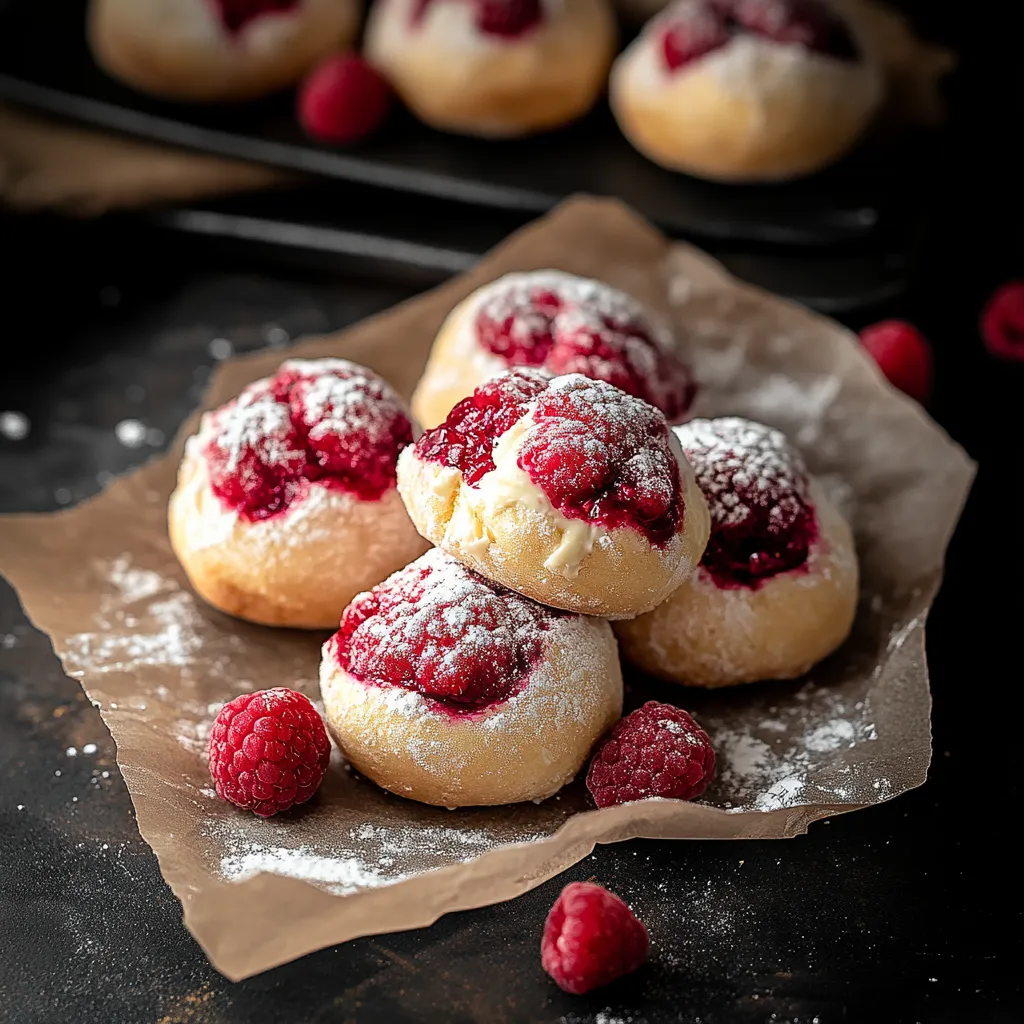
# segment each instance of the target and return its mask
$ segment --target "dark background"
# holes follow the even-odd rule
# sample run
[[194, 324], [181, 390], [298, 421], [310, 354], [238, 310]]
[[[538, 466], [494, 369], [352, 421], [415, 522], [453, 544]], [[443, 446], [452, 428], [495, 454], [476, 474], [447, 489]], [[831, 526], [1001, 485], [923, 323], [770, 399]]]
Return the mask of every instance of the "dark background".
[[[10, 588], [0, 583], [0, 1020], [29, 1024], [390, 1022], [634, 1024], [669, 1022], [1020, 1022], [1020, 851], [1015, 818], [1020, 814], [1020, 419], [1024, 366], [990, 359], [976, 331], [979, 308], [998, 282], [1024, 275], [1019, 137], [1023, 126], [1016, 30], [1007, 5], [918, 5], [929, 34], [957, 45], [964, 57], [951, 89], [953, 119], [921, 189], [929, 211], [917, 274], [908, 291], [842, 315], [852, 327], [891, 313], [919, 323], [935, 345], [938, 375], [932, 413], [982, 466], [950, 554], [947, 579], [928, 626], [934, 697], [934, 761], [927, 785], [891, 803], [813, 826], [808, 836], [785, 842], [678, 843], [639, 841], [602, 848], [567, 873], [509, 904], [446, 917], [430, 929], [351, 942], [235, 985], [217, 975], [181, 924], [181, 908], [162, 881], [153, 854], [139, 837], [108, 733], [75, 682], [64, 677], [46, 639], [29, 627]], [[417, 291], [425, 281], [393, 268], [313, 267], [186, 239], [141, 217], [75, 223], [44, 216], [20, 220], [0, 214], [0, 234], [5, 252], [0, 408], [25, 412], [32, 430], [23, 442], [0, 438], [0, 511], [45, 511], [79, 500], [161, 448], [196, 401], [214, 362], [208, 343], [226, 337], [238, 352], [348, 323]], [[622, 895], [649, 925], [656, 950], [651, 964], [635, 977], [584, 998], [564, 995], [540, 971], [538, 947], [544, 915], [565, 881], [592, 877]], [[119, 443], [112, 428], [129, 416], [152, 428], [147, 445], [132, 450]]]

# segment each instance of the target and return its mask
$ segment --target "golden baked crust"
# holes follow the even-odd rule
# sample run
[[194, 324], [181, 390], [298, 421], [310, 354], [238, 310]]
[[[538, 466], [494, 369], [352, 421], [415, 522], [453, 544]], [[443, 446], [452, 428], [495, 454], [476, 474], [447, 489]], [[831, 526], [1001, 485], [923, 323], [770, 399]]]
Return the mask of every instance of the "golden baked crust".
[[474, 28], [472, 6], [462, 3], [438, 3], [431, 6], [413, 32], [409, 28], [414, 0], [378, 0], [370, 11], [365, 40], [366, 56], [389, 80], [402, 99], [422, 121], [443, 130], [488, 137], [512, 137], [557, 127], [586, 114], [603, 90], [616, 45], [616, 27], [609, 0], [564, 0], [550, 14], [549, 20], [520, 41], [491, 40]]
[[659, 549], [639, 532], [628, 528], [604, 529], [573, 522], [572, 527], [590, 531], [580, 550], [586, 552], [565, 571], [549, 568], [566, 539], [566, 523], [534, 485], [535, 500], [488, 508], [478, 488], [466, 485], [459, 471], [421, 460], [412, 446], [404, 450], [398, 462], [398, 487], [416, 528], [430, 541], [482, 575], [548, 606], [612, 619], [631, 617], [658, 606], [690, 573], [700, 559], [709, 536], [710, 520], [706, 502], [673, 434], [670, 439], [678, 460], [684, 503], [684, 529]]
[[785, 572], [764, 582], [756, 591], [748, 588], [720, 589], [700, 568], [659, 607], [635, 620], [614, 624], [624, 657], [655, 676], [687, 686], [719, 687], [768, 679], [786, 679], [800, 676], [842, 644], [852, 628], [858, 599], [858, 567], [853, 538], [848, 524], [817, 483], [811, 480], [810, 497], [817, 512], [819, 535], [810, 552], [805, 572]]
[[169, 528], [172, 547], [196, 591], [213, 606], [236, 617], [267, 625], [300, 628], [336, 628], [343, 610], [357, 593], [370, 588], [423, 553], [430, 546], [417, 534], [394, 487], [377, 501], [365, 502], [348, 493], [313, 485], [307, 498], [270, 520], [251, 524], [226, 511], [211, 490], [203, 457], [191, 443], [187, 448], [169, 505]]
[[622, 714], [622, 680], [615, 638], [606, 622], [582, 617], [566, 618], [544, 634], [542, 657], [519, 694], [471, 715], [452, 715], [430, 710], [430, 702], [414, 691], [360, 682], [342, 669], [326, 644], [319, 680], [328, 724], [337, 743], [354, 768], [387, 790], [420, 802], [447, 807], [486, 806], [546, 799], [568, 783], [584, 765], [594, 743]]
[[162, 98], [200, 102], [243, 101], [266, 95], [295, 84], [317, 61], [354, 42], [360, 21], [360, 0], [304, 0], [294, 13], [260, 18], [244, 28], [238, 40], [231, 38], [205, 0], [92, 0], [88, 20], [88, 37], [94, 57], [103, 69], [129, 86]]
[[740, 35], [721, 48], [670, 74], [661, 64], [658, 27], [670, 11], [660, 17], [615, 61], [610, 80], [610, 104], [621, 129], [639, 151], [663, 167], [721, 181], [734, 182], [778, 180], [809, 174], [833, 162], [853, 146], [868, 125], [882, 98], [883, 76], [873, 58], [870, 43], [858, 38], [865, 59], [857, 63], [842, 61], [792, 45], [781, 45], [749, 35]]

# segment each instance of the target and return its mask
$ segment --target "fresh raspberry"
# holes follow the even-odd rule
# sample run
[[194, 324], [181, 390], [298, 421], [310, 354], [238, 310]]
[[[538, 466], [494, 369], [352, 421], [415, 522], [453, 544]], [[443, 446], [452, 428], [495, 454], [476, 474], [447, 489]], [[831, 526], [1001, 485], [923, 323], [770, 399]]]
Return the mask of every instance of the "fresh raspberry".
[[599, 885], [585, 882], [574, 882], [565, 887], [548, 914], [541, 943], [542, 967], [564, 991], [578, 995], [608, 984], [636, 970], [644, 964], [648, 957], [649, 939], [646, 927], [620, 898]]
[[527, 32], [542, 20], [543, 12], [540, 0], [477, 0], [476, 24], [481, 32], [506, 38], [514, 38]]
[[211, 731], [208, 750], [209, 766], [219, 797], [263, 817], [268, 817], [309, 800], [321, 784], [329, 763], [330, 745], [322, 719], [307, 697], [288, 688], [276, 688], [241, 695], [225, 705], [217, 716]]
[[1007, 283], [995, 291], [983, 310], [980, 327], [983, 339], [990, 353], [996, 357], [1014, 360], [1024, 360], [1024, 280]]
[[870, 354], [891, 384], [923, 404], [930, 394], [933, 372], [931, 348], [924, 336], [909, 322], [898, 320], [887, 320], [864, 328], [860, 333], [860, 339], [866, 351]]
[[390, 108], [391, 92], [389, 85], [379, 72], [358, 55], [347, 53], [330, 57], [309, 73], [301, 87], [298, 96], [298, 117], [305, 131], [315, 140], [335, 144], [354, 143], [373, 133], [384, 121]]
[[248, 22], [263, 15], [284, 13], [296, 7], [301, 0], [212, 0], [217, 9], [223, 24], [229, 32], [236, 33], [242, 30]]
[[603, 807], [655, 797], [691, 800], [703, 793], [714, 774], [715, 756], [709, 737], [688, 713], [671, 705], [654, 701], [649, 701], [618, 722], [594, 756], [587, 774], [586, 785], [598, 806]]

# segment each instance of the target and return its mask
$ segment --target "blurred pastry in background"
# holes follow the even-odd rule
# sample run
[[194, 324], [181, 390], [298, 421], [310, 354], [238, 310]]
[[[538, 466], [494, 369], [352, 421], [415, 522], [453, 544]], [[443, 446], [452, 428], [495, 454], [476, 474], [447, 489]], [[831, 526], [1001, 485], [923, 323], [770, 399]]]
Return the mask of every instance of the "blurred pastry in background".
[[365, 43], [367, 58], [388, 78], [398, 94], [421, 120], [441, 130], [486, 137], [514, 137], [555, 128], [581, 117], [591, 108], [604, 89], [618, 39], [610, 0], [378, 0], [370, 14]]
[[781, 180], [813, 173], [838, 159], [858, 141], [884, 98], [884, 78], [867, 35], [824, 0], [679, 0], [652, 19], [614, 64], [610, 83], [611, 103], [620, 127], [637, 149], [661, 166], [728, 183]]
[[94, 58], [107, 73], [138, 90], [166, 99], [199, 102], [248, 101], [293, 85], [330, 52], [354, 43], [360, 20], [360, 0], [92, 0], [87, 33]]

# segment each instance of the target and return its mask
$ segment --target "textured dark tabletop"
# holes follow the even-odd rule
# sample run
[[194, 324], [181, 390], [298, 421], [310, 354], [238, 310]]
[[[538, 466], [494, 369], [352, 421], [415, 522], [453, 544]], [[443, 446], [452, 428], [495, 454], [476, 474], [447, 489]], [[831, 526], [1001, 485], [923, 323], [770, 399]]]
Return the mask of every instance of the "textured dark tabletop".
[[[939, 376], [933, 413], [982, 465], [979, 477], [950, 554], [947, 581], [927, 628], [934, 697], [935, 758], [927, 785], [891, 803], [813, 826], [809, 835], [786, 842], [677, 843], [638, 841], [602, 848], [561, 877], [511, 903], [450, 916], [426, 930], [354, 941], [235, 985], [215, 973], [181, 923], [181, 911], [138, 833], [109, 735], [76, 683], [64, 676], [46, 638], [29, 627], [10, 588], [0, 582], [0, 1019], [15, 1024], [187, 1024], [436, 1021], [448, 1024], [659, 1024], [663, 1022], [1020, 1022], [1020, 873], [1013, 821], [1020, 802], [1019, 544], [1008, 543], [1006, 529], [1019, 515], [1019, 409], [1024, 367], [990, 360], [976, 335], [978, 305], [999, 279], [1022, 271], [1019, 213], [974, 190], [970, 203], [950, 200], [932, 231], [919, 284], [892, 311], [915, 317], [936, 344]], [[406, 296], [412, 286], [262, 269], [107, 225], [5, 220], [0, 229], [18, 268], [5, 280], [0, 397], [0, 419], [0, 511], [45, 511], [78, 501], [161, 448], [196, 401], [218, 355], [340, 326]], [[650, 926], [656, 952], [650, 965], [634, 978], [584, 998], [565, 996], [541, 972], [537, 945], [545, 913], [565, 881], [592, 877], [624, 896]], [[971, 160], [966, 151], [943, 170], [953, 195]]]

